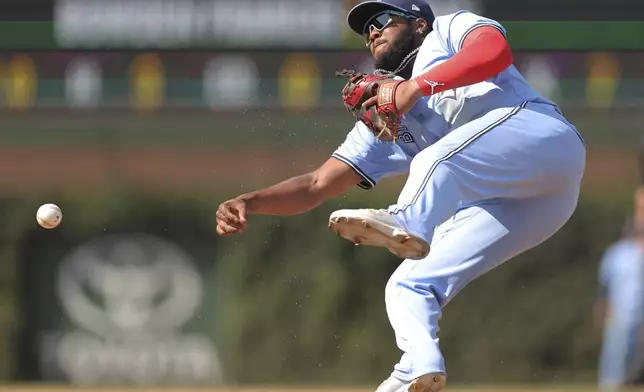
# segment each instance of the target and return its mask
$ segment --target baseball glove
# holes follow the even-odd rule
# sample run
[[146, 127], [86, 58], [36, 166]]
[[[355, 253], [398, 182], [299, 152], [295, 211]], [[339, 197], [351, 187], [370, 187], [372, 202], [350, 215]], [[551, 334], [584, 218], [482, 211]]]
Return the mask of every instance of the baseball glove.
[[[396, 89], [403, 79], [394, 79], [389, 75], [355, 73], [353, 70], [343, 70], [336, 72], [336, 76], [343, 76], [351, 78], [342, 89], [342, 98], [344, 105], [355, 117], [366, 125], [379, 140], [386, 141], [396, 141], [398, 133], [401, 128], [401, 116], [396, 108], [395, 99]], [[362, 105], [365, 101], [377, 95], [377, 103], [369, 108], [363, 108]]]

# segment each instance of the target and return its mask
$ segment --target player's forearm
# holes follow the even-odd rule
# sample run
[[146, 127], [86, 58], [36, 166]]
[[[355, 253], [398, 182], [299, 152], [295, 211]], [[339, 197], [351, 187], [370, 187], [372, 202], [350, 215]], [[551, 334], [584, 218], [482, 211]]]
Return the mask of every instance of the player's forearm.
[[476, 29], [469, 34], [464, 41], [462, 49], [447, 61], [414, 78], [420, 91], [417, 95], [430, 95], [448, 90], [478, 83], [495, 76], [513, 64], [513, 57], [509, 45], [501, 33], [493, 27], [485, 26]]
[[267, 188], [241, 195], [240, 198], [246, 202], [248, 214], [278, 215], [293, 215], [305, 212], [314, 208], [324, 201], [324, 196], [320, 192], [316, 191], [316, 178], [313, 174], [310, 173], [298, 176], [289, 179]]

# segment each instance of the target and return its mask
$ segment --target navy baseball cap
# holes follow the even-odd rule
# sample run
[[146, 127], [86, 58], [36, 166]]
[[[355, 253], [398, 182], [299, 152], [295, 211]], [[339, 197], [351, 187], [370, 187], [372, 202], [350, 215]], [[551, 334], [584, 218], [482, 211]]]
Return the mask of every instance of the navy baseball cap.
[[368, 0], [360, 3], [351, 9], [347, 16], [347, 22], [350, 28], [358, 34], [362, 35], [365, 24], [375, 15], [383, 11], [391, 10], [406, 13], [426, 20], [428, 24], [432, 24], [434, 20], [434, 15], [429, 5], [426, 0]]

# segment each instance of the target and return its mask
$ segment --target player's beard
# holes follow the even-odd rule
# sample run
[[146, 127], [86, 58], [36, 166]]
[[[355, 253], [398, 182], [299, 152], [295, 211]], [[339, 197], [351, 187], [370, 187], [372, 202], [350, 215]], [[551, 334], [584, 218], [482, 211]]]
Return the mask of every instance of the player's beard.
[[[388, 50], [380, 53], [379, 57], [375, 58], [375, 68], [393, 72], [397, 69], [408, 54], [418, 47], [417, 37], [411, 22], [401, 31], [395, 41], [390, 44]], [[411, 66], [410, 66], [398, 73], [398, 75], [405, 78], [409, 78]]]

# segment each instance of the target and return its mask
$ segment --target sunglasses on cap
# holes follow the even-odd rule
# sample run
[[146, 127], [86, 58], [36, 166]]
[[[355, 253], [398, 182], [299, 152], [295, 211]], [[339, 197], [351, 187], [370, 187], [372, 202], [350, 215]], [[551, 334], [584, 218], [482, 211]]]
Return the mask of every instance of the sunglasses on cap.
[[405, 13], [391, 10], [387, 10], [377, 14], [375, 16], [368, 20], [363, 29], [363, 35], [365, 39], [365, 43], [368, 48], [370, 41], [370, 35], [374, 29], [380, 32], [389, 25], [393, 22], [392, 16], [398, 16], [403, 17], [407, 19], [415, 19], [419, 17]]

